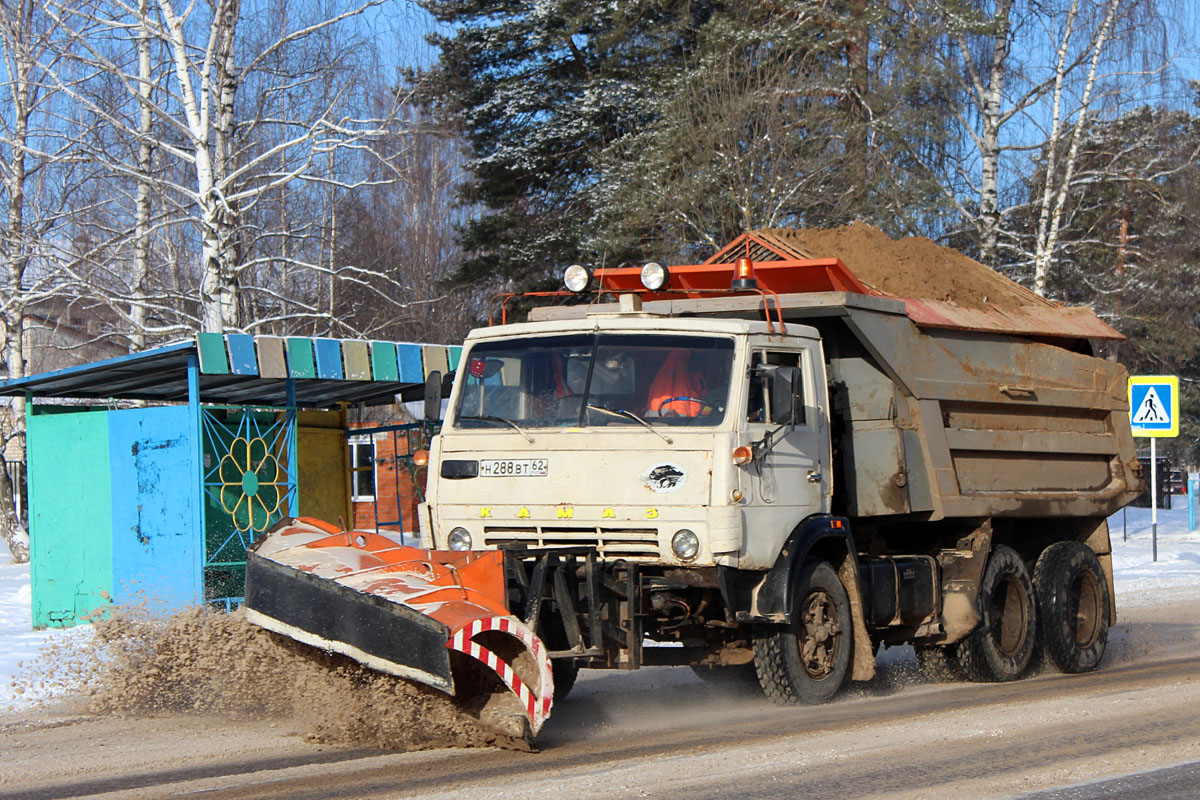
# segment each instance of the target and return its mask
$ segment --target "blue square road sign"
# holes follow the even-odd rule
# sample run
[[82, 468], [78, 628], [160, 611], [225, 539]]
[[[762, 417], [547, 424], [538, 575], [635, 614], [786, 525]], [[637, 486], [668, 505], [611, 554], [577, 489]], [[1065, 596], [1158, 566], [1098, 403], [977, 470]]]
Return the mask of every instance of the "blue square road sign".
[[1129, 402], [1132, 435], [1148, 437], [1178, 437], [1179, 427], [1179, 392], [1177, 376], [1131, 376], [1129, 382]]

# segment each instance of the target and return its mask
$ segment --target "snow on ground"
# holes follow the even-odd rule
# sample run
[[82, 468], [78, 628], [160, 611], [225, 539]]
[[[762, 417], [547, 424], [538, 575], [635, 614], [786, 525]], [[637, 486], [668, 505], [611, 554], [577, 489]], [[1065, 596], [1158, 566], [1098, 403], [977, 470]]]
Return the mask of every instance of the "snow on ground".
[[[1200, 597], [1200, 531], [1188, 531], [1187, 497], [1175, 497], [1174, 509], [1158, 511], [1158, 560], [1152, 559], [1151, 509], [1129, 508], [1112, 516], [1109, 520], [1118, 608], [1133, 606], [1151, 606], [1168, 598]], [[16, 697], [11, 680], [36, 659], [44, 644], [58, 637], [86, 635], [85, 631], [31, 630], [31, 592], [29, 566], [13, 564], [6, 552], [0, 558], [0, 711], [27, 705], [35, 698]]]

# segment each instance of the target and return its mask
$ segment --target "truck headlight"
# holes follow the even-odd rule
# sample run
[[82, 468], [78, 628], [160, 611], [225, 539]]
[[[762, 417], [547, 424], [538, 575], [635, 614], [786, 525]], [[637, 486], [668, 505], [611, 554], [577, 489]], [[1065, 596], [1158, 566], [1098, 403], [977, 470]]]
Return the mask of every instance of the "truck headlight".
[[674, 534], [671, 544], [673, 552], [680, 560], [689, 561], [694, 559], [698, 555], [700, 544], [697, 535], [692, 531], [688, 529], [681, 529]]
[[654, 291], [662, 289], [670, 282], [669, 270], [664, 266], [656, 262], [649, 262], [643, 266], [640, 272], [640, 279], [643, 285], [647, 290]]
[[563, 275], [564, 286], [570, 291], [578, 293], [586, 290], [591, 282], [592, 275], [590, 270], [583, 266], [578, 264], [574, 264], [566, 268]]
[[472, 538], [469, 531], [461, 527], [456, 527], [450, 533], [447, 540], [449, 549], [455, 551], [468, 551], [472, 549]]

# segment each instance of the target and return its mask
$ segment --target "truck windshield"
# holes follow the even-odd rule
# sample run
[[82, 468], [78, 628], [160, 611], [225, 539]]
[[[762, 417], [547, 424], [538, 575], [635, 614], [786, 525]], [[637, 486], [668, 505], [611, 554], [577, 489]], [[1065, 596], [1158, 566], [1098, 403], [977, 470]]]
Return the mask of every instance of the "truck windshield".
[[644, 423], [669, 426], [717, 426], [724, 418], [728, 401], [734, 341], [727, 338], [691, 336], [575, 334], [570, 335], [477, 343], [459, 367], [463, 384], [455, 411], [454, 425], [458, 428], [504, 427], [508, 424], [525, 427], [638, 426]]

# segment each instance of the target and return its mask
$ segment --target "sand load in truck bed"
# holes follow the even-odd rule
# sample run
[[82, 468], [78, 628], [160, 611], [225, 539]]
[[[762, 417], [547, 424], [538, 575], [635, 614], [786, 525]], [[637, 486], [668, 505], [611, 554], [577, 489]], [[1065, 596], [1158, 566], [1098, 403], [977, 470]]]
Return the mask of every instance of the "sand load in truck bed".
[[857, 222], [833, 229], [758, 229], [749, 234], [767, 244], [776, 254], [799, 259], [836, 258], [874, 294], [903, 299], [914, 322], [925, 327], [940, 327], [1058, 337], [1105, 339], [1122, 339], [1122, 335], [1100, 320], [1089, 308], [1059, 306], [950, 247], [941, 246], [926, 237], [889, 238], [884, 232], [864, 222]]

